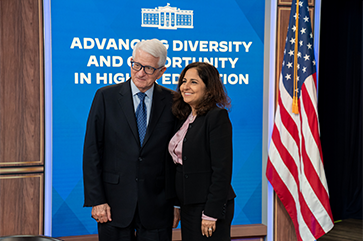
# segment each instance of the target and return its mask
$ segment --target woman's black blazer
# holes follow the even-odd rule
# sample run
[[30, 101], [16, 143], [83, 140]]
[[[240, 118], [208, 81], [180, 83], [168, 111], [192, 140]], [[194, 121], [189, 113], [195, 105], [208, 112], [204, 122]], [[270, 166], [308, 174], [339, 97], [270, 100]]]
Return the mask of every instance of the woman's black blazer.
[[[232, 127], [227, 110], [219, 108], [213, 108], [204, 115], [197, 116], [194, 122], [190, 124], [183, 143], [182, 155], [183, 165], [183, 195], [184, 205], [189, 204], [205, 203], [204, 214], [208, 216], [220, 219], [225, 217], [225, 212], [226, 202], [232, 199], [236, 196], [231, 186], [232, 166], [232, 161], [233, 157], [232, 150]], [[183, 121], [178, 125], [182, 126]]]

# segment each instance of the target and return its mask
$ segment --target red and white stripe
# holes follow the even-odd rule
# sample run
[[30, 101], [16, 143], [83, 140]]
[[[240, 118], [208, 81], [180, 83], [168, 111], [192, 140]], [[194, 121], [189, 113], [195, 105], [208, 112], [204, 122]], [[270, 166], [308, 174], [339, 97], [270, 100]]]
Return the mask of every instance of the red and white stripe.
[[283, 84], [282, 77], [280, 75], [278, 104], [275, 116], [275, 121], [270, 144], [269, 155], [266, 172], [267, 177], [289, 214], [294, 224], [298, 240], [308, 241], [317, 239], [334, 227], [333, 219], [330, 207], [328, 189], [323, 164], [317, 110], [316, 78], [315, 74], [305, 80], [300, 92], [299, 101], [299, 114], [292, 114], [292, 98], [286, 90]]

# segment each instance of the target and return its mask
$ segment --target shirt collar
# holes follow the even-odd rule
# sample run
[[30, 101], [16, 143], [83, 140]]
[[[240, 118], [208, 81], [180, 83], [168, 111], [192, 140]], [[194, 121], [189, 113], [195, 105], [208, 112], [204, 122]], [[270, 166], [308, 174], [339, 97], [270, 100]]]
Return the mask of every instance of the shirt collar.
[[[132, 80], [131, 78], [131, 87], [132, 95], [134, 96], [139, 92], [141, 91], [136, 87], [136, 86]], [[154, 90], [155, 83], [154, 83], [151, 88], [146, 91], [145, 93], [148, 98], [152, 99]]]

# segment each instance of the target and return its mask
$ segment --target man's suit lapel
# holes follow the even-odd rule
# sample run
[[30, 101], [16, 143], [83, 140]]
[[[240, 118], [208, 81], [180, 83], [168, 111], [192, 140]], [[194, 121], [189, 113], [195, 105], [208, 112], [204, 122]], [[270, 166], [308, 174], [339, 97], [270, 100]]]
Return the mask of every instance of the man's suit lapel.
[[164, 111], [165, 105], [163, 101], [165, 97], [164, 96], [161, 87], [157, 84], [155, 84], [154, 89], [152, 105], [151, 110], [149, 123], [147, 129], [147, 131], [144, 140], [143, 147], [146, 145], [148, 140], [157, 124], [162, 113]]
[[126, 83], [122, 84], [119, 93], [119, 100], [118, 98], [122, 111], [123, 111], [134, 136], [137, 142], [139, 143], [139, 139], [135, 114], [134, 109], [133, 103], [133, 99], [131, 91], [130, 81], [132, 81], [130, 78]]

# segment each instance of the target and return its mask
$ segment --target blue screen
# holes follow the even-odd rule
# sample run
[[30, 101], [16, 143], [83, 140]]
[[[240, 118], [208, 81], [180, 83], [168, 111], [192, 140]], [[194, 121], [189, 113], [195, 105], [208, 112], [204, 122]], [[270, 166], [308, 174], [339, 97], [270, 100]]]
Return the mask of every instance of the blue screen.
[[52, 137], [53, 159], [52, 222], [52, 235], [56, 237], [93, 234], [97, 233], [97, 224], [91, 217], [91, 209], [83, 207], [82, 155], [87, 116], [96, 90], [106, 85], [119, 83], [127, 80], [130, 76], [129, 58], [136, 43], [145, 39], [157, 38], [163, 42], [168, 50], [167, 69], [164, 75], [156, 82], [175, 91], [179, 74], [188, 63], [199, 61], [209, 62], [217, 67], [232, 103], [230, 114], [233, 127], [233, 170], [232, 185], [236, 192], [234, 220], [232, 224], [252, 224], [261, 223], [262, 149], [263, 60], [264, 46], [264, 0], [189, 1], [166, 1], [76, 0], [51, 0], [52, 58], [53, 133]]

